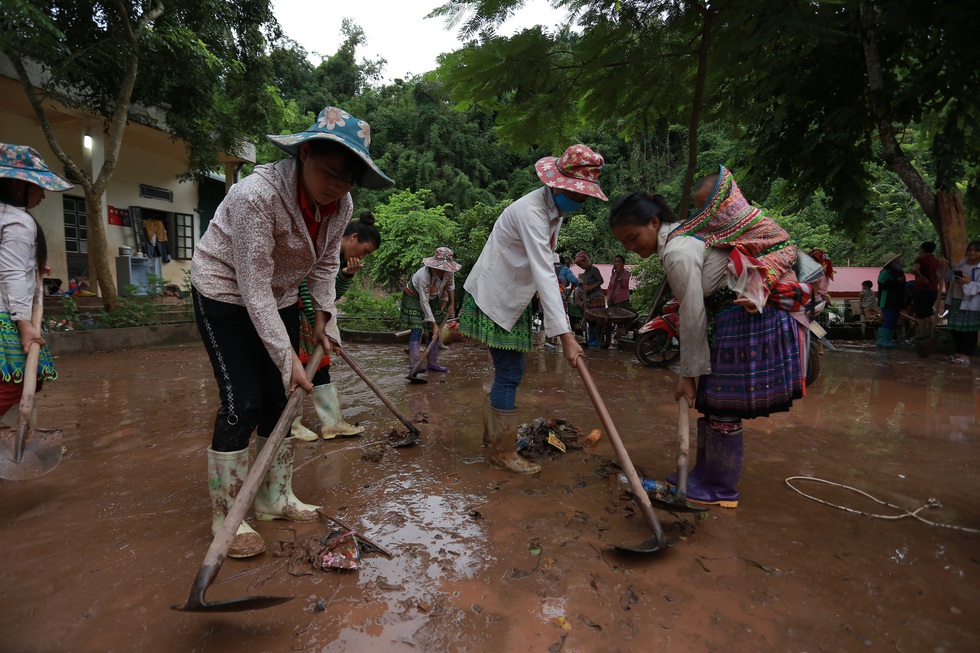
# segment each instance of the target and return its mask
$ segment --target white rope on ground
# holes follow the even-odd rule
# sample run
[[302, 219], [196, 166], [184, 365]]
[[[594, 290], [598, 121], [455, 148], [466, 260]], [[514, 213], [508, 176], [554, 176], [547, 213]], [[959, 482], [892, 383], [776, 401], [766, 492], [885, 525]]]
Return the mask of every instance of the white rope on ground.
[[[921, 517], [918, 513], [927, 508], [941, 509], [943, 504], [936, 498], [928, 498], [925, 504], [913, 511], [909, 511], [901, 507], [879, 499], [863, 491], [853, 487], [810, 476], [793, 476], [785, 479], [786, 485], [799, 494], [809, 499], [825, 505], [852, 513], [877, 519], [896, 520], [911, 517], [929, 525], [971, 533], [980, 534], [980, 529], [934, 522]], [[864, 496], [879, 504], [903, 512], [898, 515], [886, 515], [870, 513], [832, 503], [805, 493], [793, 485], [790, 481], [798, 481], [796, 480], [817, 482], [848, 490]]]

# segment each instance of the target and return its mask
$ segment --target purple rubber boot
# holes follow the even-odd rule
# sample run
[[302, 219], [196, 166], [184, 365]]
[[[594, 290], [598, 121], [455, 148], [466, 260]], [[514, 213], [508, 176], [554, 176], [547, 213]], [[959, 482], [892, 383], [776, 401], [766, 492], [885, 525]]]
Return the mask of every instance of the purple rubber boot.
[[743, 457], [743, 439], [741, 429], [727, 435], [709, 427], [707, 431], [705, 455], [706, 459], [702, 480], [688, 484], [687, 495], [688, 501], [709, 505], [716, 505], [726, 508], [737, 508], [739, 496], [737, 486], [741, 473]]
[[441, 343], [436, 341], [432, 346], [429, 352], [427, 370], [435, 372], [448, 372], [448, 368], [438, 365], [438, 361], [439, 351]]

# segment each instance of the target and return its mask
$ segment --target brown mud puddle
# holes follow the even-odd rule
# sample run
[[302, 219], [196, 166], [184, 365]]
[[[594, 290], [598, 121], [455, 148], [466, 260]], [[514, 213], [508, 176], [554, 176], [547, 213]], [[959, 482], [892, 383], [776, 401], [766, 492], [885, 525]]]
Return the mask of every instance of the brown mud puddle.
[[[645, 540], [651, 532], [604, 475], [613, 456], [606, 437], [593, 449], [571, 450], [528, 478], [495, 470], [483, 463], [481, 402], [492, 372], [484, 350], [455, 344], [440, 359], [451, 371], [418, 385], [405, 382], [406, 362], [400, 348], [351, 345], [348, 351], [406, 416], [423, 415], [421, 446], [395, 450], [384, 443], [399, 423], [341, 360], [333, 368], [347, 419], [367, 426], [365, 437], [299, 444], [294, 488], [301, 499], [317, 504], [392, 552], [394, 559], [368, 553], [357, 571], [290, 570], [289, 544], [327, 534], [324, 524], [256, 523], [271, 552], [247, 561], [227, 560], [207, 594], [209, 601], [252, 595], [292, 595], [296, 600], [266, 610], [225, 614], [188, 614], [168, 609], [185, 599], [210, 542], [205, 454], [217, 396], [203, 347], [192, 346], [59, 358], [60, 379], [39, 394], [40, 426], [62, 428], [68, 450], [58, 470], [38, 480], [0, 483], [0, 651], [101, 651], [973, 651], [980, 636], [980, 536], [909, 520], [877, 521], [803, 499], [783, 482], [789, 476], [813, 476], [856, 487], [911, 511], [933, 496], [944, 506], [921, 515], [938, 522], [980, 529], [978, 366], [964, 369], [902, 351], [881, 352], [855, 345], [824, 355], [822, 377], [792, 412], [747, 423], [740, 508], [713, 511], [703, 520], [657, 512], [674, 547], [655, 556], [617, 554], [609, 543]], [[590, 370], [634, 462], [661, 478], [674, 464], [677, 413], [671, 371], [643, 368], [625, 351], [589, 351]], [[600, 425], [581, 381], [556, 352], [530, 354], [520, 402], [522, 420], [564, 418], [586, 433]], [[866, 512], [889, 512], [858, 495], [810, 484], [802, 490]], [[306, 403], [307, 424], [316, 424], [311, 404]]]

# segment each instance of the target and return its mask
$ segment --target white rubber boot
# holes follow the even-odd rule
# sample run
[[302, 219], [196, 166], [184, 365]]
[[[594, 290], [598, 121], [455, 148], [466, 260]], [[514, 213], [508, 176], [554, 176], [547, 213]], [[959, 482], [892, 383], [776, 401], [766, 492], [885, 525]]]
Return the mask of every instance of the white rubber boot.
[[[316, 510], [320, 507], [303, 503], [292, 492], [293, 452], [293, 438], [286, 438], [275, 454], [269, 470], [259, 488], [255, 501], [256, 519], [264, 521], [282, 519], [298, 522], [316, 521], [318, 517]], [[256, 456], [257, 458], [269, 439], [256, 436]]]
[[337, 387], [333, 383], [315, 386], [312, 393], [313, 401], [317, 414], [321, 421], [321, 438], [326, 439], [359, 435], [365, 431], [364, 427], [350, 425], [342, 418]]
[[[208, 482], [213, 514], [211, 528], [212, 536], [217, 533], [243, 484], [248, 471], [248, 449], [232, 452], [216, 452], [208, 447]], [[246, 558], [260, 554], [266, 550], [265, 542], [244, 520], [237, 530], [228, 554], [231, 558]]]
[[302, 424], [302, 408], [292, 423], [290, 433], [290, 437], [294, 438], [297, 440], [309, 442], [318, 440], [319, 436], [313, 431], [309, 429]]

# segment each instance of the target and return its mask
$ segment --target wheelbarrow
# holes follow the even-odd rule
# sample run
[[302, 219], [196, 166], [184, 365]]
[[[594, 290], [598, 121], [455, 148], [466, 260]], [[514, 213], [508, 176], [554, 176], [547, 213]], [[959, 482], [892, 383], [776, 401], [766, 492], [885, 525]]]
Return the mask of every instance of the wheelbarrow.
[[627, 309], [616, 307], [608, 308], [588, 308], [584, 310], [586, 321], [594, 322], [600, 334], [604, 333], [607, 328], [620, 325], [626, 325], [634, 322], [637, 318], [637, 314]]

